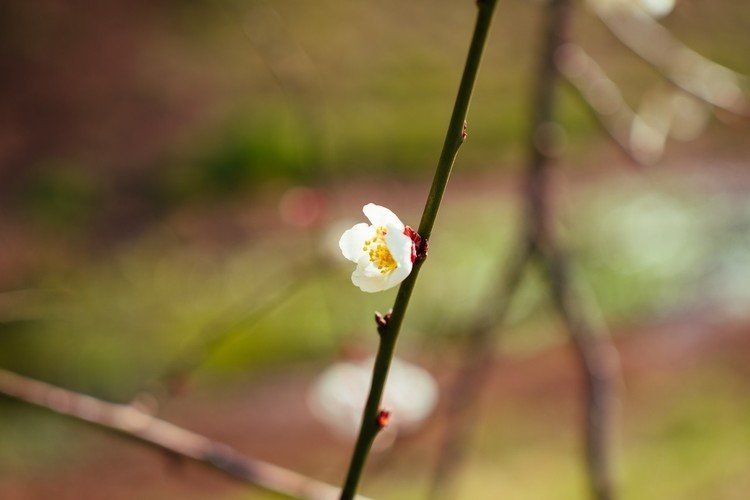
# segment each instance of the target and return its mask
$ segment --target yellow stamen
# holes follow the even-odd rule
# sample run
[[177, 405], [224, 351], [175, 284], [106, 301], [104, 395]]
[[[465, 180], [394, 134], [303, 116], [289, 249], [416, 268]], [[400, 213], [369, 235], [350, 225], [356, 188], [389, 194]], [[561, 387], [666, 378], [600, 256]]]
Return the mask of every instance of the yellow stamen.
[[369, 259], [377, 268], [381, 274], [385, 275], [395, 270], [398, 266], [388, 248], [385, 241], [385, 237], [387, 234], [387, 230], [385, 226], [380, 226], [376, 228], [376, 234], [375, 238], [366, 240], [362, 250], [368, 252]]

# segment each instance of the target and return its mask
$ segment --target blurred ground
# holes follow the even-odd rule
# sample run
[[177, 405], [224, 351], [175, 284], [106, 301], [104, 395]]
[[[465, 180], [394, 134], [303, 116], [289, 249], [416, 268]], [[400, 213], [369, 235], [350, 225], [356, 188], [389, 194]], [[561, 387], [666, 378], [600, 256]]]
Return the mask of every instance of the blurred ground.
[[[746, 424], [750, 415], [750, 374], [746, 361], [750, 355], [750, 323], [721, 324], [697, 316], [640, 327], [637, 332], [617, 332], [626, 382], [623, 394], [619, 456], [623, 498], [684, 498], [743, 499], [748, 488], [750, 432]], [[579, 381], [570, 351], [562, 346], [514, 359], [497, 359], [489, 387], [483, 399], [479, 430], [475, 435], [467, 471], [460, 479], [460, 498], [488, 499], [503, 496], [532, 499], [585, 497], [585, 480], [581, 463]], [[162, 412], [167, 418], [233, 445], [247, 453], [336, 483], [349, 452], [349, 445], [333, 439], [312, 417], [303, 402], [316, 369], [308, 366], [264, 375], [248, 383], [238, 381], [219, 390], [201, 391], [169, 403]], [[69, 455], [64, 463], [42, 467], [28, 465], [18, 467], [2, 481], [3, 498], [117, 499], [139, 498], [272, 498], [265, 494], [251, 491], [192, 464], [175, 463], [168, 457], [72, 423], [66, 433], [77, 451], [84, 447], [88, 452]], [[403, 499], [424, 498], [432, 460], [424, 460], [436, 449], [443, 423], [442, 407], [421, 433], [400, 441], [390, 450], [373, 456], [363, 491], [378, 498]], [[444, 385], [453, 376], [452, 361], [417, 356], [417, 360], [428, 365]], [[50, 416], [33, 413], [29, 417], [42, 422]]]
[[[746, 163], [711, 153], [715, 169], [707, 176], [698, 150], [658, 168], [639, 172], [613, 158], [614, 171], [560, 169], [558, 173], [560, 213], [566, 213], [566, 236], [575, 243], [581, 266], [615, 332], [625, 369], [625, 387], [618, 449], [624, 498], [694, 498], [695, 491], [714, 499], [740, 499], [747, 489], [750, 374], [745, 360], [750, 353], [746, 273], [750, 250], [745, 233], [736, 230], [748, 224]], [[273, 256], [302, 248], [298, 261], [304, 262], [318, 245], [328, 246], [327, 228], [301, 232], [285, 223], [273, 196], [268, 203], [252, 207], [254, 216], [245, 220], [242, 209], [223, 210], [221, 219], [230, 229], [216, 230], [214, 211], [188, 211], [194, 229], [192, 239], [174, 231], [184, 215], [165, 221], [150, 236], [106, 258], [106, 263], [73, 273], [62, 289], [27, 311], [30, 316], [5, 323], [3, 366], [104, 397], [126, 402], [153, 381], [171, 360], [187, 357], [202, 335], [215, 334], [217, 317], [228, 316], [228, 331], [270, 293], [296, 279], [288, 262], [274, 262]], [[372, 296], [351, 293], [346, 264], [323, 268], [267, 317], [238, 327], [235, 335], [198, 369], [182, 395], [164, 405], [159, 414], [186, 427], [229, 442], [248, 454], [337, 483], [350, 450], [313, 419], [305, 405], [306, 391], [326, 364], [348, 350], [374, 350], [371, 313], [391, 303], [390, 293]], [[480, 423], [461, 485], [461, 498], [582, 498], [585, 490], [579, 440], [578, 376], [557, 321], [549, 315], [540, 285], [532, 274], [513, 309], [491, 385], [484, 398]], [[0, 406], [4, 437], [0, 451], [3, 498], [199, 498], [265, 498], [192, 465], [178, 465], [162, 455], [6, 401]], [[399, 348], [405, 358], [429, 368], [444, 388], [455, 368], [454, 345], [478, 301], [512, 235], [516, 177], [456, 172]], [[440, 408], [423, 430], [373, 458], [364, 491], [378, 498], [421, 498], [427, 490], [429, 467], [443, 424]], [[362, 199], [373, 199], [398, 208], [408, 222], [419, 212], [423, 182], [388, 185], [351, 183], [326, 191], [328, 215], [333, 221]], [[461, 287], [460, 300], [449, 291]], [[483, 230], [497, 223], [502, 231]]]

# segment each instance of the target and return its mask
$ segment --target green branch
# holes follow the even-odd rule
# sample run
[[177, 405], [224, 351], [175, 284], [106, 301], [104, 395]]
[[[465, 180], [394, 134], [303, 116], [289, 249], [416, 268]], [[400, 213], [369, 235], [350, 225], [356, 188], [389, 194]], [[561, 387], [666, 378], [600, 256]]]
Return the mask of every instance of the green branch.
[[[478, 14], [464, 70], [441, 154], [437, 166], [433, 182], [425, 206], [418, 231], [425, 245], [430, 236], [437, 214], [458, 150], [466, 137], [465, 120], [478, 70], [486, 42], [492, 17], [496, 4], [496, 0], [478, 0]], [[398, 336], [418, 274], [423, 262], [420, 258], [414, 265], [412, 272], [401, 284], [391, 312], [386, 322], [379, 326], [380, 342], [375, 361], [370, 391], [364, 410], [361, 425], [341, 495], [341, 500], [349, 500], [354, 497], [365, 463], [373, 442], [381, 428], [378, 418], [383, 393]]]

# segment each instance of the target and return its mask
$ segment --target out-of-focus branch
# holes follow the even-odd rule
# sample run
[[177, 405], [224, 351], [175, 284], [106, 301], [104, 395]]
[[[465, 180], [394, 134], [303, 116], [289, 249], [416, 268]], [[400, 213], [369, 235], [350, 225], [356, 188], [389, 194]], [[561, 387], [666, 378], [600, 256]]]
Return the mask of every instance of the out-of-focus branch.
[[[225, 311], [218, 320], [204, 329], [197, 344], [180, 351], [176, 358], [169, 363], [163, 374], [150, 385], [149, 392], [158, 392], [158, 388], [163, 386], [169, 394], [177, 393], [191, 374], [203, 365], [222, 347], [233, 340], [283, 305], [297, 292], [321, 272], [328, 268], [328, 262], [321, 259], [315, 259], [312, 263], [301, 264], [290, 273], [295, 278], [281, 287], [275, 286], [275, 290], [261, 293], [262, 299], [255, 307], [239, 315], [230, 311]], [[248, 306], [243, 304], [241, 309], [246, 310]], [[230, 320], [224, 318], [235, 318]]]
[[[549, 170], [555, 148], [547, 142], [552, 140], [539, 132], [552, 120], [555, 100], [554, 91], [560, 75], [555, 62], [557, 52], [568, 43], [571, 9], [570, 0], [552, 0], [549, 5], [545, 40], [538, 68], [530, 142], [530, 159], [528, 168], [526, 200], [530, 230], [529, 236], [548, 275], [552, 294], [558, 309], [569, 331], [571, 340], [577, 352], [586, 383], [586, 454], [592, 495], [599, 500], [609, 500], [614, 498], [610, 443], [613, 417], [613, 380], [616, 376], [610, 371], [618, 367], [608, 362], [601, 355], [614, 349], [607, 335], [598, 335], [586, 311], [581, 305], [581, 298], [576, 295], [569, 271], [570, 266], [565, 253], [559, 246], [555, 237], [552, 212], [550, 208]], [[606, 342], [608, 349], [600, 347]]]
[[678, 88], [667, 88], [668, 84], [662, 84], [653, 89], [644, 96], [637, 112], [628, 106], [616, 84], [608, 78], [601, 67], [578, 45], [568, 42], [556, 53], [556, 64], [560, 72], [577, 92], [601, 127], [629, 158], [640, 165], [652, 165], [663, 155], [667, 139], [671, 137], [680, 140], [691, 140], [704, 128], [710, 106]]
[[716, 107], [745, 118], [750, 118], [750, 106], [740, 84], [747, 78], [702, 56], [686, 46], [633, 2], [597, 2], [594, 9], [597, 15], [618, 40], [635, 54], [653, 67], [671, 83], [688, 93]]
[[586, 436], [586, 452], [590, 478], [596, 498], [603, 500], [615, 498], [612, 470], [612, 455], [611, 451], [617, 402], [616, 392], [622, 385], [618, 353], [606, 328], [594, 320], [595, 312], [589, 308], [576, 288], [567, 255], [558, 248], [550, 247], [543, 250], [542, 262], [546, 269], [554, 302], [570, 333], [571, 339], [585, 376], [586, 410], [585, 432]]
[[575, 89], [583, 102], [591, 112], [601, 127], [628, 158], [638, 164], [642, 164], [641, 160], [631, 147], [630, 142], [630, 132], [637, 114], [626, 103], [618, 86], [607, 76], [602, 68], [578, 45], [568, 41], [555, 53], [555, 62], [558, 69], [567, 82]]
[[496, 285], [496, 290], [488, 295], [488, 302], [472, 325], [466, 330], [467, 338], [458, 373], [446, 397], [447, 405], [446, 426], [433, 477], [431, 498], [456, 498], [455, 489], [455, 480], [457, 471], [464, 458], [471, 431], [476, 420], [477, 403], [488, 379], [493, 357], [492, 340], [492, 333], [503, 326], [517, 289], [522, 279], [533, 252], [533, 246], [524, 240], [519, 249], [512, 255]]
[[130, 405], [114, 404], [22, 376], [15, 373], [0, 369], [0, 393], [32, 405], [87, 423], [104, 430], [181, 458], [190, 459], [240, 482], [251, 484], [289, 497], [311, 500], [330, 500], [338, 497], [338, 488], [271, 464], [245, 456], [227, 445], [179, 427], [145, 413]]
[[494, 314], [482, 318], [470, 329], [464, 367], [453, 389], [449, 406], [450, 432], [446, 435], [433, 482], [433, 493], [450, 498], [449, 490], [472, 422], [471, 408], [475, 406], [480, 387], [486, 379], [491, 352], [490, 332], [504, 320], [510, 300], [531, 257], [538, 259], [549, 279], [549, 288], [575, 347], [586, 382], [586, 454], [592, 494], [599, 500], [609, 500], [614, 498], [610, 446], [613, 419], [614, 383], [619, 376], [614, 347], [608, 336], [601, 334], [599, 326], [574, 288], [568, 260], [555, 239], [552, 214], [550, 208], [549, 168], [555, 154], [554, 135], [549, 133], [555, 101], [555, 91], [560, 74], [555, 62], [556, 55], [566, 46], [570, 12], [570, 0], [552, 0], [548, 5], [542, 50], [536, 75], [536, 85], [532, 99], [532, 120], [529, 135], [529, 151], [525, 192], [526, 210], [524, 219], [525, 229], [521, 235], [521, 251], [514, 256], [499, 287]]

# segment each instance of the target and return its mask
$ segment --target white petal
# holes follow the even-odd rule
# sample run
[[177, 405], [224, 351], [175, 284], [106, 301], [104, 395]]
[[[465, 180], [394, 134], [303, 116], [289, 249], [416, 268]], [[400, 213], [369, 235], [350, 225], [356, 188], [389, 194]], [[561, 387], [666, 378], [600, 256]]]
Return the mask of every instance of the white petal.
[[386, 243], [391, 254], [399, 267], [408, 265], [410, 271], [412, 264], [411, 258], [412, 248], [413, 243], [410, 237], [403, 234], [403, 228], [400, 233], [389, 228], [389, 230], [386, 236]]
[[359, 223], [343, 233], [339, 242], [339, 247], [344, 257], [353, 262], [358, 262], [363, 255], [367, 254], [362, 250], [365, 240], [372, 238], [374, 235], [374, 231], [372, 227], [365, 223]]
[[381, 270], [377, 268], [377, 266], [373, 262], [369, 260], [369, 256], [364, 257], [367, 260], [361, 260], [362, 267], [360, 267], [360, 270], [364, 276], [371, 277], [377, 277], [382, 278]]
[[404, 225], [396, 215], [390, 210], [384, 207], [371, 203], [369, 203], [363, 207], [363, 212], [373, 225], [378, 226], [390, 226], [398, 228], [401, 233], [404, 229]]
[[412, 264], [410, 260], [409, 261], [408, 266], [404, 265], [404, 266], [399, 265], [397, 268], [385, 276], [386, 280], [385, 289], [393, 287], [401, 283], [411, 272], [412, 268]]
[[378, 272], [377, 275], [369, 275], [364, 272], [367, 266], [364, 261], [360, 261], [357, 267], [351, 276], [352, 283], [363, 291], [371, 293], [382, 291], [394, 285], [388, 285], [386, 277]]
[[383, 274], [371, 263], [368, 260], [362, 259], [353, 273], [351, 277], [353, 283], [363, 291], [368, 292], [377, 292], [389, 289], [396, 286], [404, 280], [410, 273], [413, 268], [410, 259], [408, 264], [398, 267], [389, 273]]

